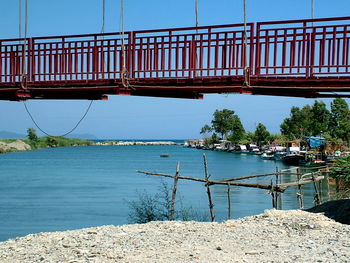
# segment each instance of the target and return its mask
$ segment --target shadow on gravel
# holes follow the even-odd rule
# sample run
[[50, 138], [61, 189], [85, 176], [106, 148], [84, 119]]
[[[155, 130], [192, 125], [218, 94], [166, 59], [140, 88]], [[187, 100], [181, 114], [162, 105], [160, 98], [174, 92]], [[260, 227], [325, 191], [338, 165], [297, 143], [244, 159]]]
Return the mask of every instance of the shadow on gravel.
[[340, 223], [346, 224], [350, 225], [350, 199], [344, 199], [340, 200], [330, 201], [320, 205], [304, 210], [306, 211], [314, 213], [324, 213], [324, 215]]

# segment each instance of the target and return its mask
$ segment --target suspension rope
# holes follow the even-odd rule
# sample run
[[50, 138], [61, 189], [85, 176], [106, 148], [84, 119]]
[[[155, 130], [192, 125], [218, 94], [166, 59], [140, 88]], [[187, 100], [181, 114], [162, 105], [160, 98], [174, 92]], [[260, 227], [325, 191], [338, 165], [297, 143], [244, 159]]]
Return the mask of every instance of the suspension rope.
[[[129, 74], [126, 67], [126, 60], [125, 41], [124, 22], [124, 0], [120, 0], [120, 17], [119, 30], [121, 37], [122, 58], [122, 66], [121, 73], [122, 85], [127, 88], [131, 86], [130, 85], [128, 79], [128, 74]], [[130, 42], [129, 45], [131, 44]]]
[[18, 30], [20, 31], [18, 31], [19, 35], [19, 42], [20, 44], [20, 40], [22, 37], [22, 0], [19, 0], [19, 11], [18, 9], [19, 13], [19, 26]]
[[199, 5], [198, 0], [195, 0], [195, 17], [196, 31], [198, 34], [198, 29], [199, 21], [198, 23], [199, 19]]
[[[21, 79], [21, 88], [25, 90], [26, 88], [27, 90], [27, 58], [26, 54], [27, 50], [27, 42], [28, 22], [28, 0], [25, 0], [25, 21], [24, 36], [22, 52], [23, 52], [22, 70]], [[21, 40], [22, 36], [22, 0], [19, 0], [19, 37]]]
[[247, 65], [247, 15], [246, 0], [243, 0], [243, 11], [244, 29], [244, 81], [243, 86], [250, 86], [249, 72], [249, 68]]
[[[28, 24], [28, 0], [25, 0], [25, 28], [24, 32], [23, 53], [23, 64], [22, 62], [23, 67], [22, 72], [21, 85], [22, 89], [27, 89], [27, 58], [26, 54], [27, 50], [27, 46]], [[29, 110], [25, 101], [23, 101], [23, 104], [27, 113], [34, 124], [41, 132], [48, 136], [57, 137], [63, 137], [68, 135], [74, 131], [86, 117], [93, 103], [93, 100], [91, 100], [85, 112], [73, 128], [67, 132], [61, 135], [57, 136], [51, 135], [41, 128], [38, 124]], [[22, 35], [22, 0], [19, 0], [19, 38], [21, 41]], [[103, 15], [103, 23], [102, 21], [103, 26], [102, 27], [104, 31], [104, 13]], [[104, 5], [103, 9], [105, 9], [105, 3], [102, 4]], [[105, 0], [102, 1], [105, 2]]]
[[196, 29], [195, 42], [195, 66], [194, 77], [198, 76], [197, 75], [197, 70], [199, 66], [199, 58], [197, 54], [197, 44], [198, 36], [199, 30], [198, 32], [199, 20], [199, 4], [198, 0], [195, 0], [195, 25]]
[[[315, 4], [315, 1], [313, 0], [311, 0], [311, 18], [314, 19]], [[313, 27], [314, 23], [312, 20], [312, 25]]]
[[105, 0], [102, 0], [102, 21], [101, 30], [101, 34], [105, 33], [105, 15], [106, 17], [105, 13], [106, 9], [106, 4]]

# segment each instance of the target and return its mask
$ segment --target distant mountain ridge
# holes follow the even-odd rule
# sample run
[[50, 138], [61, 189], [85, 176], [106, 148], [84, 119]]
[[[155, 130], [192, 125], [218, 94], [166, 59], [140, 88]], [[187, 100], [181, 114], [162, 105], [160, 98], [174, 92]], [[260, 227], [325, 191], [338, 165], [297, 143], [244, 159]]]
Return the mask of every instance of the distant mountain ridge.
[[25, 138], [26, 136], [25, 134], [21, 134], [13, 132], [7, 131], [0, 131], [0, 138], [3, 139], [16, 139]]

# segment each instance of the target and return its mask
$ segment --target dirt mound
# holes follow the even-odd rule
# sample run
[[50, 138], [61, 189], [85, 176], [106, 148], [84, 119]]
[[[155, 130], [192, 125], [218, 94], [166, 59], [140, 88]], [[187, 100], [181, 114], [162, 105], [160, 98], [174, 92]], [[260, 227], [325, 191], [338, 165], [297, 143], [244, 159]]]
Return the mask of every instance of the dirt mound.
[[325, 203], [306, 210], [306, 211], [314, 213], [322, 213], [326, 216], [340, 223], [346, 224], [350, 225], [350, 199], [344, 199], [340, 200], [330, 201]]

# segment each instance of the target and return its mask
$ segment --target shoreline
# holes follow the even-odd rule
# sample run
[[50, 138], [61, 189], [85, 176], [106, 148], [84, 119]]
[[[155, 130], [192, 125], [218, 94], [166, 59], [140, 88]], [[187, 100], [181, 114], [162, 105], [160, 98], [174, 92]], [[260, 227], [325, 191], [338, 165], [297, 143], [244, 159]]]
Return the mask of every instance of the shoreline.
[[46, 145], [45, 147], [33, 148], [24, 140], [28, 139], [13, 139], [13, 142], [4, 142], [9, 139], [0, 139], [0, 154], [19, 152], [26, 151], [36, 150], [44, 148], [70, 147], [85, 146], [170, 146], [185, 145], [182, 143], [171, 141], [112, 141], [114, 140], [106, 141], [96, 142], [92, 140], [85, 140], [90, 142], [89, 144], [83, 143], [79, 144], [67, 145], [61, 145], [63, 146], [57, 145]]
[[184, 145], [184, 143], [179, 143], [172, 141], [106, 141], [104, 142], [96, 142], [92, 145], [97, 146], [132, 146], [136, 145], [147, 146], [158, 146], [177, 145]]
[[350, 233], [350, 226], [341, 224], [330, 219], [321, 214], [315, 214], [299, 210], [282, 211], [278, 210], [267, 210], [264, 214], [216, 223], [206, 222], [156, 221], [144, 224], [138, 224], [115, 226], [111, 225], [58, 232], [50, 232], [33, 234], [0, 242], [0, 261], [13, 263], [58, 262], [158, 262], [164, 263], [177, 262], [248, 262], [252, 263], [283, 262], [347, 262], [350, 256], [350, 249], [348, 237]]

